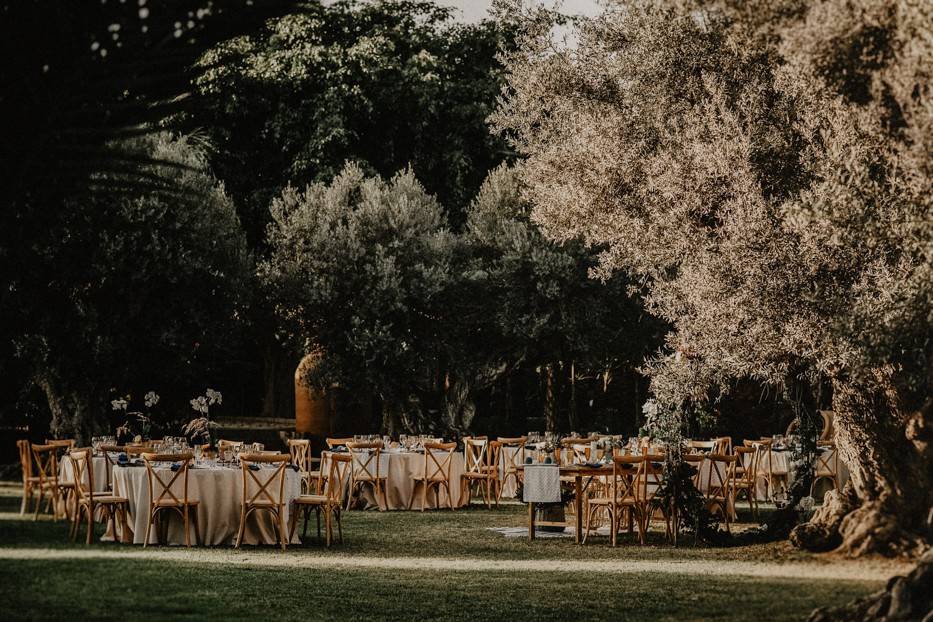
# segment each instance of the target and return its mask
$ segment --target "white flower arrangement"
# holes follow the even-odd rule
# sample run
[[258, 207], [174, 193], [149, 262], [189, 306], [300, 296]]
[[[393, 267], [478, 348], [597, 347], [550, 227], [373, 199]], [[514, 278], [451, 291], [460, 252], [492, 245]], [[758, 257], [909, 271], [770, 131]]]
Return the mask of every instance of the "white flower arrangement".
[[193, 410], [201, 415], [188, 422], [182, 432], [187, 436], [193, 439], [199, 439], [206, 442], [210, 442], [210, 430], [218, 427], [217, 424], [209, 420], [210, 408], [213, 405], [222, 405], [222, 394], [218, 391], [208, 388], [203, 396], [198, 396], [190, 400], [190, 404]]

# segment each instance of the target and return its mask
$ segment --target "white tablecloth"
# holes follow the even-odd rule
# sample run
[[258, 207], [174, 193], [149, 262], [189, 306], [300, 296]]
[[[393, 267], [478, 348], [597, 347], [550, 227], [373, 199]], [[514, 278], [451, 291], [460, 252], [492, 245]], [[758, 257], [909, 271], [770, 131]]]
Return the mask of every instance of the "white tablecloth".
[[[380, 476], [386, 476], [386, 510], [407, 510], [413, 491], [415, 495], [412, 510], [421, 510], [421, 484], [416, 484], [416, 478], [423, 477], [425, 456], [420, 452], [386, 450], [380, 454]], [[462, 478], [464, 471], [464, 459], [462, 453], [456, 452], [451, 456], [450, 489], [455, 501], [455, 507], [460, 507], [469, 501], [465, 494], [461, 495]], [[379, 507], [372, 486], [367, 484], [357, 494], [367, 509]], [[330, 467], [329, 452], [323, 452], [321, 466], [322, 472], [326, 477]], [[440, 486], [439, 503], [441, 508], [450, 507], [445, 488]], [[434, 491], [427, 495], [427, 508], [435, 508]], [[375, 463], [369, 465], [369, 471], [375, 475]], [[438, 461], [443, 464], [443, 454], [438, 452]], [[429, 473], [433, 471], [434, 464], [429, 462]]]
[[[189, 471], [189, 499], [199, 501], [198, 522], [203, 545], [233, 545], [238, 531], [242, 505], [243, 477], [240, 467], [192, 467]], [[114, 493], [129, 499], [129, 521], [134, 543], [143, 544], [150, 505], [150, 498], [147, 471], [144, 466], [114, 467], [113, 472]], [[252, 512], [248, 519], [244, 537], [244, 544], [276, 544], [272, 513], [260, 510]], [[299, 473], [290, 468], [285, 468], [284, 500], [286, 504], [286, 530], [293, 500], [301, 494], [301, 479]], [[181, 520], [177, 512], [168, 509], [162, 516], [169, 516], [168, 542], [172, 544], [184, 544], [185, 540]], [[183, 495], [183, 483], [180, 477], [171, 488], [180, 499]], [[164, 482], [169, 482], [173, 474], [169, 467], [158, 469]], [[249, 491], [250, 497], [259, 489], [249, 478]], [[153, 526], [149, 543], [156, 543], [156, 530]], [[265, 481], [268, 475], [262, 472], [260, 481]], [[192, 527], [191, 541], [194, 545], [195, 539]], [[270, 486], [273, 496], [279, 491]], [[291, 542], [298, 543], [297, 535]]]
[[[109, 490], [107, 475], [107, 459], [103, 456], [94, 456], [92, 459], [92, 465], [94, 481], [94, 492], [104, 492]], [[68, 455], [62, 457], [60, 464], [60, 478], [63, 483], [73, 483], [75, 479], [74, 466], [73, 462]]]
[[[787, 450], [772, 450], [770, 454], [771, 466], [770, 472], [774, 477], [774, 489], [779, 492], [785, 485], [789, 489], [796, 476], [795, 469], [791, 466], [792, 452]], [[758, 468], [757, 495], [759, 500], [769, 499], [768, 480], [764, 476], [769, 473], [768, 464], [768, 453], [762, 457]], [[838, 483], [841, 490], [849, 480], [849, 471], [841, 459], [838, 462]], [[824, 480], [814, 488], [814, 495], [820, 502], [829, 485], [828, 480]], [[822, 452], [822, 459], [832, 464], [829, 459], [833, 450], [825, 448]]]

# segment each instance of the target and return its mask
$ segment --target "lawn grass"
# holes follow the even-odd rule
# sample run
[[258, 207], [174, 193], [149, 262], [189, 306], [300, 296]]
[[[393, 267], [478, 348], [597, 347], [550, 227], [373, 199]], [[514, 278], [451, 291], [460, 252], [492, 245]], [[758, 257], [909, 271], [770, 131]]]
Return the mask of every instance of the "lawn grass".
[[[470, 509], [454, 512], [349, 512], [344, 519], [345, 544], [328, 551], [313, 541], [291, 549], [284, 555], [301, 563], [301, 567], [264, 567], [262, 559], [281, 559], [282, 553], [264, 546], [230, 554], [229, 563], [199, 562], [186, 559], [141, 559], [122, 555], [142, 548], [100, 543], [89, 547], [68, 543], [65, 523], [20, 517], [14, 487], [0, 487], [0, 550], [19, 549], [25, 559], [4, 559], [0, 565], [0, 596], [5, 620], [48, 619], [119, 619], [147, 616], [162, 619], [236, 620], [243, 619], [452, 619], [499, 620], [503, 618], [553, 620], [581, 617], [617, 617], [627, 620], [803, 620], [815, 606], [839, 604], [879, 588], [887, 576], [879, 575], [877, 581], [716, 576], [716, 568], [737, 561], [830, 563], [823, 558], [796, 552], [781, 543], [732, 548], [678, 547], [656, 544], [643, 547], [630, 544], [613, 549], [601, 538], [583, 548], [568, 540], [507, 539], [485, 527], [524, 525], [524, 509], [516, 504], [496, 510]], [[428, 570], [315, 566], [315, 558], [440, 558], [478, 560], [539, 560], [542, 566], [532, 572], [507, 572], [485, 569]], [[709, 573], [685, 574], [654, 572], [611, 574], [561, 569], [562, 560], [709, 560]], [[93, 551], [102, 556], [91, 559], [66, 558], [70, 549]], [[66, 555], [65, 559], [29, 555], [40, 548]]]

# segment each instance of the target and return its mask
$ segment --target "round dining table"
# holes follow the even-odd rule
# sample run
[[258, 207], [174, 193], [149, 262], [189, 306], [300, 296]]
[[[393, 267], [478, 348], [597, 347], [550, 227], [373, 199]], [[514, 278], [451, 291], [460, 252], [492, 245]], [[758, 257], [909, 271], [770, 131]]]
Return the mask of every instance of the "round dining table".
[[[356, 495], [357, 502], [367, 509], [400, 510], [407, 510], [411, 501], [411, 510], [421, 510], [421, 485], [416, 480], [424, 474], [426, 456], [423, 451], [402, 450], [390, 448], [381, 452], [379, 464], [379, 477], [385, 477], [385, 501], [377, 500], [372, 484], [362, 485]], [[462, 494], [462, 477], [465, 469], [463, 452], [454, 452], [451, 457], [450, 479], [449, 484], [454, 507], [461, 507], [469, 502], [466, 492]], [[452, 505], [445, 489], [441, 485], [436, 505], [434, 491], [427, 495], [426, 509], [448, 508]], [[331, 462], [329, 458], [333, 452], [326, 451], [322, 453], [321, 473], [326, 476]], [[435, 452], [440, 462], [446, 452]], [[375, 464], [368, 467], [371, 472], [375, 473]], [[361, 468], [356, 464], [351, 462], [356, 469]]]
[[[197, 519], [202, 541], [205, 545], [234, 545], [238, 530], [243, 499], [243, 474], [239, 466], [213, 464], [206, 462], [188, 468], [188, 499], [198, 501]], [[131, 466], [114, 466], [112, 478], [114, 494], [127, 498], [129, 502], [129, 525], [133, 536], [125, 539], [137, 544], [145, 542], [147, 522], [151, 505], [147, 470], [144, 465]], [[276, 544], [274, 520], [270, 512], [255, 511], [248, 517], [243, 542], [250, 545], [261, 544]], [[301, 474], [291, 468], [285, 468], [284, 475], [285, 524], [287, 529], [293, 502], [301, 493]], [[162, 510], [168, 518], [167, 544], [185, 544], [185, 537], [182, 520], [176, 511]], [[171, 464], [153, 467], [167, 484], [172, 478]], [[183, 481], [180, 476], [171, 487], [172, 492], [181, 499], [184, 495]], [[252, 478], [247, 478], [247, 493], [250, 497], [259, 491]], [[156, 543], [156, 529], [152, 528], [148, 543]], [[278, 495], [277, 484], [269, 489], [274, 495]], [[269, 477], [263, 473], [259, 473], [263, 482]], [[300, 542], [296, 534], [291, 543]], [[263, 471], [271, 471], [272, 467], [263, 467]], [[192, 532], [190, 541], [196, 540]]]

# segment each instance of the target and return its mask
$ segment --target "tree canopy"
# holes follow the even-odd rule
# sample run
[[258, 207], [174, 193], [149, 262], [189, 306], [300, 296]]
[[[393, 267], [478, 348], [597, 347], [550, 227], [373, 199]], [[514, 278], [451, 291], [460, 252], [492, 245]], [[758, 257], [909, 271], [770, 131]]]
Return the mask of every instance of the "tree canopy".
[[211, 164], [235, 197], [253, 246], [263, 242], [269, 202], [289, 184], [301, 188], [312, 182], [330, 182], [348, 160], [360, 162], [385, 178], [409, 165], [423, 185], [450, 211], [455, 221], [489, 170], [509, 155], [504, 141], [490, 132], [484, 120], [492, 112], [501, 84], [501, 69], [495, 54], [510, 42], [509, 28], [493, 22], [466, 25], [452, 22], [449, 10], [426, 1], [378, 2], [307, 3], [301, 11], [268, 22], [261, 31], [224, 42], [210, 50], [198, 63], [204, 70], [194, 83], [200, 104], [184, 121], [185, 128], [203, 128], [216, 150]]
[[497, 117], [499, 127], [515, 135], [517, 148], [528, 157], [521, 167], [536, 221], [555, 239], [578, 237], [605, 248], [600, 257], [602, 276], [623, 270], [642, 285], [649, 310], [673, 324], [665, 353], [651, 364], [653, 391], [668, 404], [703, 399], [711, 385], [728, 386], [730, 378], [753, 377], [778, 385], [827, 377], [833, 381], [841, 452], [853, 469], [852, 503], [862, 507], [840, 525], [850, 550], [900, 550], [915, 543], [929, 498], [916, 499], [901, 488], [909, 481], [929, 492], [929, 449], [909, 428], [929, 429], [928, 415], [918, 411], [929, 392], [933, 307], [931, 189], [930, 77], [922, 62], [930, 57], [931, 9], [907, 2], [869, 3], [829, 1], [800, 3], [620, 2], [581, 27], [578, 47], [556, 50], [549, 40], [550, 19], [544, 11], [526, 16], [520, 50], [509, 57], [509, 94]]

